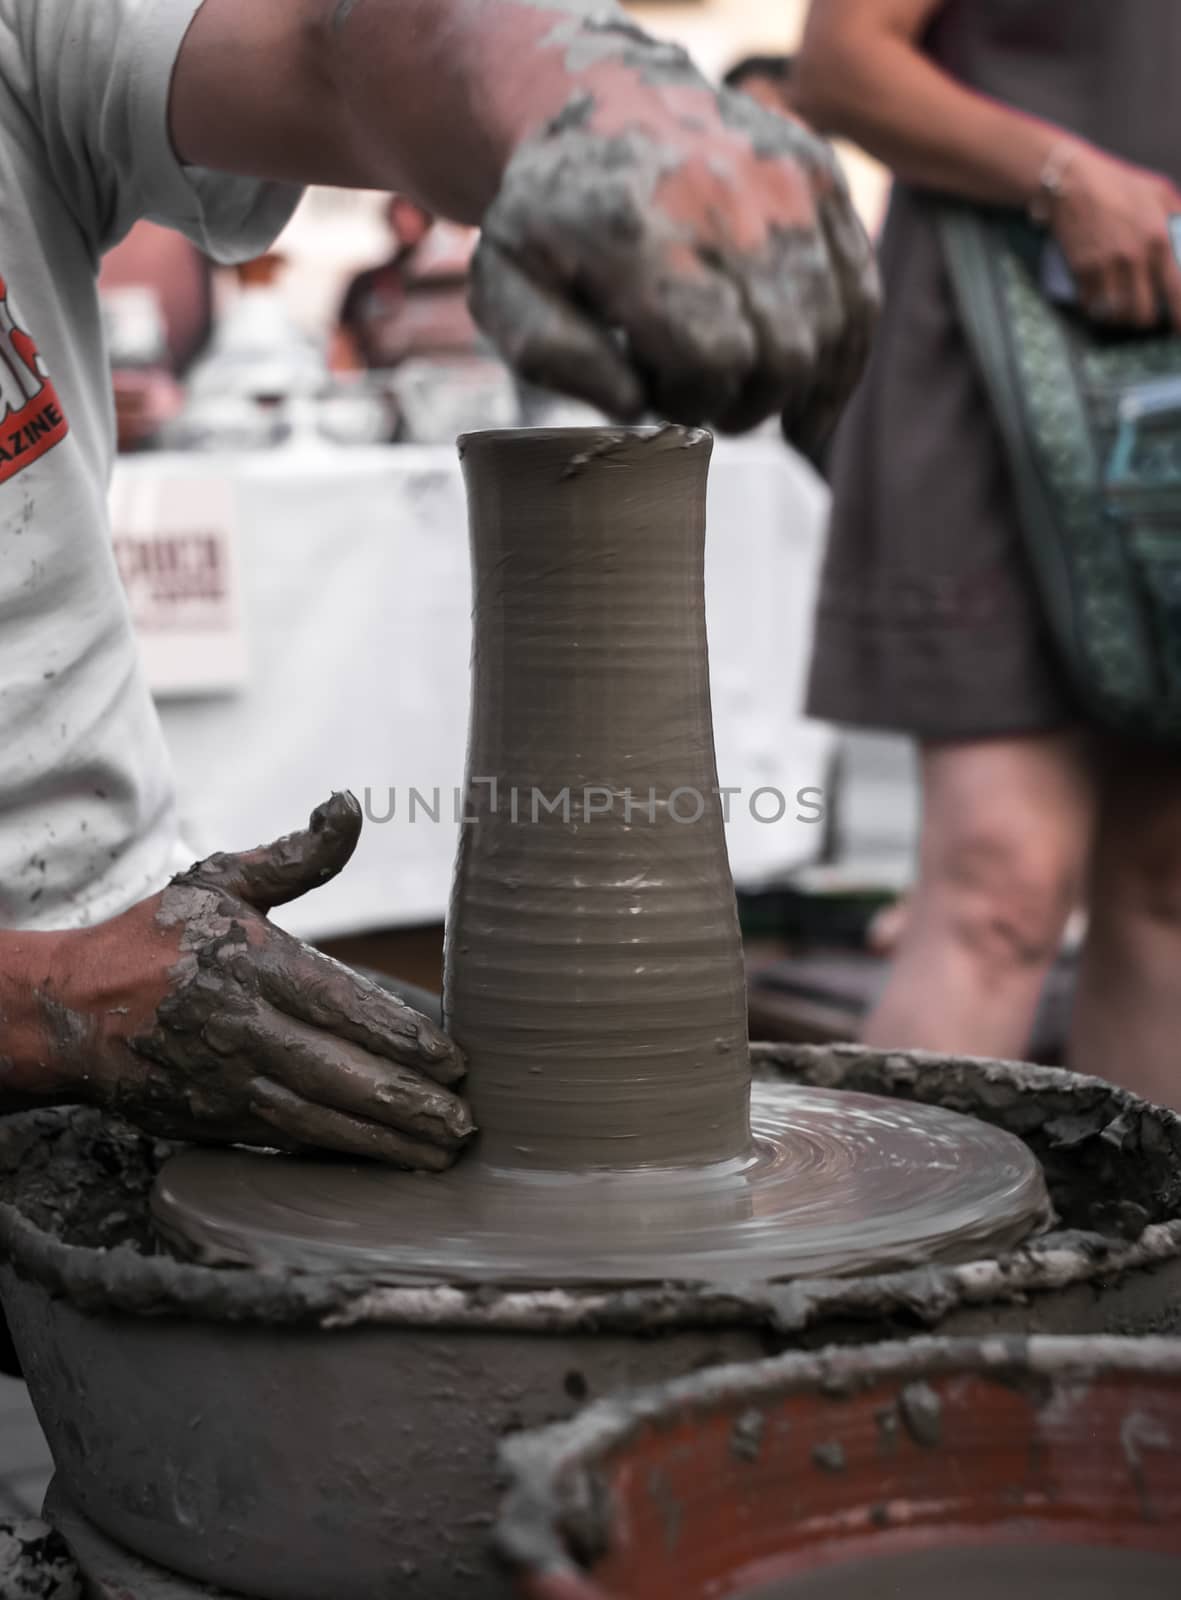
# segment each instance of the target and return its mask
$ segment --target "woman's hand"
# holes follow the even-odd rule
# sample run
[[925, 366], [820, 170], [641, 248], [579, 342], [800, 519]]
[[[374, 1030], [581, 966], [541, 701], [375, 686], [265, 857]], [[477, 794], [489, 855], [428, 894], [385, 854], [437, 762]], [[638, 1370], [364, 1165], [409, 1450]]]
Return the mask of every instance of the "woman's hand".
[[1181, 272], [1170, 233], [1170, 217], [1181, 216], [1181, 192], [1168, 178], [1126, 163], [1092, 147], [1080, 144], [1064, 169], [1060, 189], [1051, 210], [1051, 228], [1074, 274], [1083, 308], [1095, 321], [1151, 329], [1166, 319], [1181, 332]]
[[354, 851], [362, 822], [355, 798], [338, 794], [315, 812], [307, 829], [248, 853], [212, 856], [176, 879], [161, 893], [105, 925], [60, 936], [53, 978], [39, 993], [46, 1077], [63, 1084], [57, 1096], [106, 1105], [152, 1133], [200, 1141], [265, 1144], [291, 1150], [322, 1148], [429, 1171], [447, 1168], [472, 1131], [471, 1115], [452, 1090], [465, 1074], [463, 1060], [451, 1040], [393, 996], [275, 927], [266, 912], [335, 877]]

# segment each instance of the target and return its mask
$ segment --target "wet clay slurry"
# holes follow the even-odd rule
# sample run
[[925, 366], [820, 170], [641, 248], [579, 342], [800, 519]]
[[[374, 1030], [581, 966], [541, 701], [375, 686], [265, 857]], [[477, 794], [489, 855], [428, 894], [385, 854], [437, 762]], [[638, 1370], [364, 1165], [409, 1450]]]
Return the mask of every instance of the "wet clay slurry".
[[796, 1088], [753, 1099], [754, 1150], [743, 1161], [641, 1172], [578, 1174], [485, 1167], [476, 1159], [428, 1180], [395, 1177], [381, 1167], [249, 1157], [240, 1152], [190, 1152], [173, 1159], [156, 1184], [152, 1205], [158, 1227], [183, 1251], [208, 1261], [359, 1270], [403, 1282], [570, 1286], [694, 1280], [739, 1289], [759, 1278], [889, 1271], [912, 1264], [963, 1261], [1020, 1244], [1042, 1218], [1043, 1193], [1036, 1162], [1024, 1147], [985, 1124], [944, 1112], [850, 1093]]
[[734, 1600], [950, 1600], [1057, 1600], [1175, 1600], [1181, 1593], [1181, 1557], [1118, 1548], [1014, 1545], [998, 1547], [962, 1546], [887, 1556], [828, 1568], [772, 1586], [749, 1591]]
[[702, 432], [656, 427], [488, 432], [460, 441], [469, 495], [474, 581], [473, 691], [466, 802], [447, 937], [444, 1020], [466, 1056], [477, 1143], [451, 1172], [425, 1182], [379, 1168], [236, 1152], [188, 1151], [163, 1171], [152, 1201], [157, 1223], [174, 1246], [207, 1262], [354, 1267], [399, 1282], [446, 1281], [528, 1286], [679, 1281], [722, 1283], [973, 1259], [1010, 1247], [1049, 1219], [1038, 1162], [1011, 1134], [944, 1110], [821, 1091], [762, 1086], [752, 1107], [742, 950], [714, 756], [704, 598], [705, 488], [712, 440]]

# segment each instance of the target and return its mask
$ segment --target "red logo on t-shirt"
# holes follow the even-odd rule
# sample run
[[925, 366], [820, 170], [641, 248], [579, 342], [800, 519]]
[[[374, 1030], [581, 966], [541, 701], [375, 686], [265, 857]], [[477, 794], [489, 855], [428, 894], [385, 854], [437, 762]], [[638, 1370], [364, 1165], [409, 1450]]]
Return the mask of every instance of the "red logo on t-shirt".
[[29, 335], [17, 324], [10, 309], [6, 281], [0, 275], [0, 485], [9, 480], [53, 449], [68, 432], [68, 425], [56, 391]]

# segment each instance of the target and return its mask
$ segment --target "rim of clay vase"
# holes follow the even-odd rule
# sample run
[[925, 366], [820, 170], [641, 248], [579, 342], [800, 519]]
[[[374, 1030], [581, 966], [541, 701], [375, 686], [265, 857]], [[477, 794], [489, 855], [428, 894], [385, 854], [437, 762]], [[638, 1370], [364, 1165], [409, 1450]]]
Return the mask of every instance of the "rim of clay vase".
[[[373, 1274], [263, 1271], [242, 1266], [206, 1267], [163, 1255], [145, 1256], [128, 1244], [108, 1249], [66, 1244], [6, 1202], [0, 1202], [0, 1263], [85, 1312], [181, 1317], [191, 1320], [317, 1326], [328, 1329], [383, 1325], [564, 1335], [577, 1332], [618, 1334], [756, 1325], [788, 1337], [833, 1318], [905, 1314], [932, 1327], [958, 1307], [996, 1303], [1164, 1264], [1181, 1256], [1181, 1217], [1149, 1224], [1127, 1241], [1093, 1231], [1054, 1231], [993, 1259], [842, 1279], [802, 1278], [736, 1291], [682, 1283], [645, 1288], [514, 1291], [472, 1285], [384, 1286]], [[1181, 1155], [1181, 1118], [1100, 1080], [1048, 1067], [855, 1047], [754, 1045], [751, 1065], [810, 1072], [808, 1081], [842, 1087], [851, 1072], [879, 1072], [888, 1087], [920, 1099], [947, 1095], [951, 1109], [960, 1109], [964, 1083], [973, 1083], [983, 1096], [1026, 1095], [1032, 1105], [1056, 1098], [1055, 1115], [1070, 1116], [1070, 1097], [1082, 1094], [1104, 1108], [1102, 1137], [1127, 1138], [1148, 1115], [1157, 1142], [1164, 1136]], [[72, 1113], [60, 1110], [27, 1112], [0, 1122], [0, 1161], [25, 1138], [59, 1133]]]
[[564, 427], [517, 427], [468, 430], [457, 437], [457, 445], [460, 456], [479, 445], [518, 442], [598, 445], [605, 450], [610, 448], [613, 442], [622, 445], [633, 440], [644, 442], [664, 440], [679, 447], [688, 447], [712, 441], [714, 437], [710, 430], [668, 422], [630, 425], [601, 424]]
[[817, 1353], [792, 1352], [766, 1359], [730, 1364], [593, 1402], [568, 1420], [505, 1438], [499, 1456], [508, 1482], [494, 1535], [499, 1551], [534, 1585], [529, 1592], [559, 1594], [567, 1591], [545, 1588], [545, 1580], [576, 1578], [588, 1587], [570, 1592], [588, 1599], [603, 1594], [576, 1564], [562, 1533], [562, 1483], [573, 1474], [592, 1473], [616, 1447], [625, 1446], [639, 1428], [724, 1409], [759, 1408], [800, 1392], [838, 1398], [866, 1388], [960, 1375], [978, 1375], [1004, 1381], [1025, 1378], [1090, 1382], [1110, 1376], [1149, 1377], [1181, 1383], [1181, 1339], [1102, 1336], [1036, 1336], [1027, 1337], [942, 1338], [926, 1337], [868, 1345], [832, 1346]]

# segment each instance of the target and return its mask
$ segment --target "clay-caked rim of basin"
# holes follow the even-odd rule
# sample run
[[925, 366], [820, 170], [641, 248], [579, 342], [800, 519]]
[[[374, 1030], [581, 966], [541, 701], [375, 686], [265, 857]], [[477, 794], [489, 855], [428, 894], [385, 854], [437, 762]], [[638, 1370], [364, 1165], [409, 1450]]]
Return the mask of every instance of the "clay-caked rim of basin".
[[[194, 1320], [349, 1328], [362, 1325], [481, 1329], [545, 1334], [646, 1332], [692, 1327], [762, 1326], [787, 1337], [830, 1319], [902, 1316], [931, 1327], [961, 1306], [995, 1304], [1155, 1266], [1181, 1257], [1181, 1119], [1101, 1080], [1024, 1064], [842, 1047], [758, 1046], [751, 1051], [756, 1075], [896, 1095], [987, 1118], [1024, 1137], [1041, 1157], [1082, 1146], [1121, 1151], [1125, 1160], [1172, 1175], [1154, 1203], [1158, 1220], [1136, 1224], [1141, 1207], [1130, 1206], [1131, 1225], [1109, 1232], [1059, 1228], [994, 1259], [843, 1279], [812, 1278], [723, 1290], [700, 1284], [670, 1284], [655, 1288], [518, 1291], [466, 1286], [394, 1287], [368, 1274], [261, 1271], [246, 1267], [204, 1267], [122, 1246], [107, 1250], [66, 1244], [10, 1204], [0, 1202], [0, 1262], [86, 1313], [181, 1317]], [[69, 1111], [29, 1112], [0, 1124], [0, 1172], [13, 1169], [30, 1140], [65, 1126]]]
[[1012, 1336], [977, 1339], [920, 1338], [876, 1345], [833, 1346], [814, 1354], [791, 1353], [763, 1360], [727, 1365], [591, 1403], [570, 1420], [508, 1437], [499, 1448], [507, 1486], [494, 1536], [500, 1553], [514, 1566], [555, 1576], [564, 1572], [581, 1575], [562, 1533], [565, 1508], [573, 1502], [590, 1502], [577, 1486], [642, 1429], [722, 1410], [736, 1415], [747, 1408], [766, 1408], [795, 1393], [835, 1398], [882, 1385], [905, 1385], [953, 1376], [979, 1376], [1010, 1384], [1041, 1378], [1053, 1384], [1091, 1383], [1108, 1378], [1150, 1379], [1181, 1386], [1181, 1340], [1164, 1338]]

